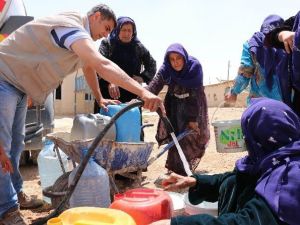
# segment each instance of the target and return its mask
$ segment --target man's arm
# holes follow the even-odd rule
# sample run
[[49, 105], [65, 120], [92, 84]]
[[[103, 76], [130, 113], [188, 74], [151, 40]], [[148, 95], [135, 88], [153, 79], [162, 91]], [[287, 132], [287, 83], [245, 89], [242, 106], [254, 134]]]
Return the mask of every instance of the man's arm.
[[111, 104], [120, 104], [120, 101], [116, 100], [106, 99], [104, 99], [101, 93], [101, 91], [98, 80], [97, 79], [97, 75], [95, 71], [90, 67], [83, 67], [82, 69], [84, 73], [85, 78], [88, 84], [91, 89], [96, 100], [100, 108], [103, 108], [104, 110], [108, 110], [107, 109], [106, 105]]
[[162, 111], [165, 112], [162, 101], [159, 97], [154, 95], [145, 89], [141, 87], [141, 85], [128, 76], [124, 71], [119, 68], [116, 64], [102, 56], [95, 48], [94, 44], [88, 39], [81, 39], [74, 42], [71, 46], [72, 50], [78, 55], [83, 62], [85, 66], [85, 70], [90, 69], [96, 71], [99, 75], [100, 73], [102, 78], [123, 88], [141, 97], [144, 102], [144, 107], [152, 111], [156, 111], [158, 107], [161, 107]]

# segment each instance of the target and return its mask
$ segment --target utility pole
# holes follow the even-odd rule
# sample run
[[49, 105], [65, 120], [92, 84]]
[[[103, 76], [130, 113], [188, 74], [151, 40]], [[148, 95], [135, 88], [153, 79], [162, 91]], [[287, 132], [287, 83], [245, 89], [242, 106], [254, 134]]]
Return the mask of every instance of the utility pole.
[[230, 60], [228, 60], [228, 66], [227, 77], [227, 81], [229, 81], [229, 77], [230, 67]]
[[74, 94], [74, 116], [76, 116], [77, 112], [77, 93], [79, 89], [78, 75], [78, 71], [77, 69], [75, 76], [75, 81], [74, 85], [75, 83]]

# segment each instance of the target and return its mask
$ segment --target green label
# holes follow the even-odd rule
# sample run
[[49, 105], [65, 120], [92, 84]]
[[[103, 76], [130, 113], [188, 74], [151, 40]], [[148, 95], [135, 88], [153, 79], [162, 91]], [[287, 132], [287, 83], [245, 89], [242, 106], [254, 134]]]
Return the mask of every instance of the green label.
[[229, 147], [240, 147], [238, 143], [240, 141], [243, 139], [243, 135], [241, 129], [241, 127], [235, 127], [231, 128], [222, 130], [221, 131], [219, 139], [221, 144], [227, 145]]

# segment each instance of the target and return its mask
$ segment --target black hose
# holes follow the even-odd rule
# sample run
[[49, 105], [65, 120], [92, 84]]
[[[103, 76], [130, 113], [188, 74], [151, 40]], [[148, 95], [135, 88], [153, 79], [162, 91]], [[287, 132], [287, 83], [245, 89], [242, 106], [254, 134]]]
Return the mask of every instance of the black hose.
[[67, 192], [63, 199], [54, 211], [47, 216], [39, 219], [35, 222], [31, 224], [33, 225], [42, 225], [46, 223], [50, 219], [54, 217], [57, 217], [64, 209], [65, 205], [69, 200], [74, 191], [77, 184], [90, 158], [93, 154], [96, 148], [102, 139], [113, 124], [122, 114], [131, 109], [135, 107], [139, 107], [143, 105], [143, 101], [136, 101], [132, 103], [131, 103], [122, 109], [112, 117], [110, 121], [104, 128], [96, 137], [88, 149], [88, 150], [85, 156], [81, 162], [78, 167], [78, 169], [73, 180], [68, 188]]
[[164, 124], [168, 133], [171, 134], [171, 133], [175, 133], [174, 129], [171, 123], [168, 118], [169, 117], [164, 116], [160, 108], [159, 109], [158, 107], [157, 112]]

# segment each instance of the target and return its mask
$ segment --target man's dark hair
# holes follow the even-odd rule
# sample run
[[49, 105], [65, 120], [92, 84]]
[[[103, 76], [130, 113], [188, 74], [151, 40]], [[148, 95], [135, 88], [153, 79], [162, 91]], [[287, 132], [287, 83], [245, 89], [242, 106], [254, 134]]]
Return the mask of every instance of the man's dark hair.
[[114, 22], [115, 27], [116, 25], [116, 16], [112, 9], [106, 5], [104, 4], [99, 4], [97, 5], [90, 10], [87, 14], [88, 16], [92, 15], [97, 12], [100, 12], [103, 19], [107, 19], [108, 20], [112, 19]]

